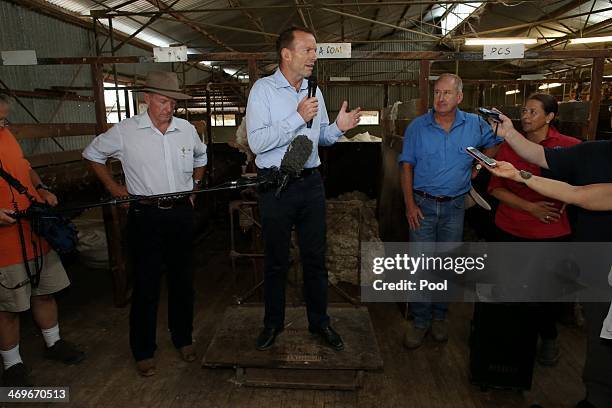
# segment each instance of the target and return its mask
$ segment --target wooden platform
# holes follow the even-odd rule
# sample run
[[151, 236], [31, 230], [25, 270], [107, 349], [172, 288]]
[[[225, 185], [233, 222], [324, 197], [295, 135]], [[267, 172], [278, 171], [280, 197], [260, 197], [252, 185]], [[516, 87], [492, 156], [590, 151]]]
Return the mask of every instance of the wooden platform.
[[236, 368], [236, 382], [240, 385], [255, 387], [293, 389], [329, 390], [352, 391], [362, 387], [364, 374], [363, 370], [337, 370], [327, 369], [323, 370], [315, 369], [272, 369], [250, 368]]
[[206, 367], [249, 367], [301, 369], [370, 370], [382, 369], [383, 363], [367, 309], [363, 307], [330, 307], [328, 311], [332, 327], [342, 335], [345, 345], [345, 350], [337, 352], [326, 345], [317, 337], [309, 333], [305, 307], [287, 308], [285, 330], [277, 338], [275, 344], [267, 351], [258, 351], [255, 347], [255, 338], [262, 328], [263, 306], [235, 306], [227, 309], [201, 363]]
[[341, 351], [335, 351], [323, 343], [321, 339], [308, 332], [308, 325], [305, 307], [292, 307], [286, 309], [286, 327], [269, 350], [261, 351], [255, 349], [255, 338], [261, 329], [264, 311], [262, 306], [233, 306], [226, 310], [217, 330], [202, 360], [202, 366], [210, 368], [225, 367], [236, 367], [236, 380], [240, 385], [267, 387], [317, 389], [353, 390], [360, 387], [364, 370], [379, 370], [384, 367], [367, 308], [363, 307], [330, 307], [328, 310], [331, 320], [332, 327], [342, 335], [346, 348]]

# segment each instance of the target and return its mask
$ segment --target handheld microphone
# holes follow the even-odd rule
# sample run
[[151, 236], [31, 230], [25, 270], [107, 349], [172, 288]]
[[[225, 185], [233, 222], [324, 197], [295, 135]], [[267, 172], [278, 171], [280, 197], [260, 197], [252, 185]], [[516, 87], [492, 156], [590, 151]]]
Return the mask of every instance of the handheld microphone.
[[[314, 97], [316, 96], [317, 84], [317, 80], [316, 75], [312, 74], [308, 79], [308, 97]], [[313, 119], [311, 119], [307, 124], [307, 128], [311, 128], [312, 127]]]

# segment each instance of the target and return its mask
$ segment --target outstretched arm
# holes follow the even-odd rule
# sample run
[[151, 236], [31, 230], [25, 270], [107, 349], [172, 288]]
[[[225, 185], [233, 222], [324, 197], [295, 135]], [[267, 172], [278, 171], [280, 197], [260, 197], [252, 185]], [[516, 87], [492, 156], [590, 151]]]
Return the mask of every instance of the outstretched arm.
[[517, 154], [530, 163], [535, 164], [542, 168], [549, 169], [545, 156], [544, 149], [541, 145], [531, 142], [518, 132], [514, 127], [511, 119], [496, 110], [500, 115], [501, 123], [497, 124], [493, 122], [490, 122], [493, 128], [497, 127], [497, 135], [505, 139], [505, 140], [514, 150]]
[[522, 177], [519, 171], [511, 164], [507, 162], [497, 161], [497, 167], [493, 168], [483, 165], [496, 176], [508, 178], [518, 182], [522, 182], [535, 191], [545, 196], [592, 211], [608, 211], [612, 210], [612, 183], [606, 183], [594, 184], [583, 186], [573, 186], [567, 183], [533, 175], [527, 178]]

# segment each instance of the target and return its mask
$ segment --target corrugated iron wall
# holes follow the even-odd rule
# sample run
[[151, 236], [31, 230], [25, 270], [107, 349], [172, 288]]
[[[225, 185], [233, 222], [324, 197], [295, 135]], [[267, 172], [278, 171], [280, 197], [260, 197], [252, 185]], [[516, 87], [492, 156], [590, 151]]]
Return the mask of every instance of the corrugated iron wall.
[[[393, 79], [418, 80], [419, 72], [419, 61], [347, 61], [319, 60], [322, 67], [318, 68], [324, 72], [325, 77], [349, 77], [353, 80], [378, 80]], [[325, 96], [329, 111], [336, 111], [344, 99], [350, 101], [350, 106], [359, 106], [371, 108], [382, 108], [384, 101], [384, 87], [380, 86], [359, 85], [355, 86], [334, 86], [330, 84], [327, 88]], [[408, 32], [402, 32], [394, 35], [393, 40], [404, 40], [408, 42], [390, 42], [365, 44], [352, 47], [363, 51], [416, 51], [434, 49], [431, 43], [413, 41], [424, 37]], [[418, 97], [418, 90], [417, 86], [401, 85], [389, 86], [389, 104], [398, 101], [404, 101]]]
[[[34, 12], [7, 2], [0, 2], [0, 21], [2, 21], [2, 34], [0, 38], [0, 50], [35, 50], [38, 57], [58, 57], [76, 55], [89, 55], [91, 39], [88, 35], [87, 30]], [[67, 66], [0, 66], [0, 79], [11, 89], [30, 91], [37, 89], [48, 89], [52, 86], [91, 86], [91, 71], [89, 66], [69, 65]], [[69, 123], [95, 122], [94, 102], [70, 101], [61, 101], [57, 99], [36, 99], [22, 97], [21, 101], [41, 123]], [[50, 140], [21, 140], [25, 155], [58, 151], [61, 150]], [[91, 136], [61, 138], [60, 142], [66, 151], [82, 148], [90, 140]], [[35, 123], [34, 119], [20, 106], [16, 102], [9, 120], [15, 123]]]
[[[2, 26], [2, 34], [0, 38], [0, 50], [35, 50], [38, 57], [65, 57], [95, 55], [94, 37], [92, 31], [46, 16], [7, 2], [0, 2], [0, 19]], [[29, 91], [37, 89], [49, 89], [53, 86], [83, 86], [92, 87], [92, 77], [90, 65], [44, 66], [0, 66], [0, 79], [11, 89]], [[37, 99], [24, 97], [19, 98], [41, 123], [95, 123], [94, 102], [78, 101], [61, 101], [57, 99]], [[117, 64], [118, 73], [129, 76], [145, 76], [149, 70], [171, 70], [173, 66], [169, 64]], [[52, 140], [21, 140], [25, 155], [59, 151], [59, 148]], [[94, 136], [81, 136], [79, 137], [67, 137], [58, 139], [65, 150], [74, 150], [84, 148]], [[19, 105], [15, 104], [10, 119], [13, 123], [35, 123], [34, 119]], [[116, 55], [152, 55], [149, 51], [127, 44], [118, 51]], [[187, 83], [193, 83], [205, 76], [201, 71], [193, 70], [187, 74]], [[83, 95], [91, 96], [93, 92], [78, 92]], [[106, 64], [105, 70], [110, 71], [112, 67]], [[108, 41], [104, 50], [111, 49]], [[105, 81], [112, 82], [110, 74]]]
[[[366, 60], [354, 61], [319, 60], [319, 78], [322, 74], [326, 79], [330, 77], [350, 77], [352, 81], [369, 80], [390, 80], [394, 79], [411, 80], [419, 80], [419, 61], [371, 61]], [[351, 108], [359, 106], [364, 109], [381, 110], [384, 106], [384, 85], [334, 85], [330, 82], [324, 90], [325, 101], [332, 121], [336, 116], [342, 101], [347, 100]], [[396, 42], [372, 43], [352, 46], [354, 50], [371, 51], [390, 51], [388, 52], [430, 50], [434, 49], [432, 43], [414, 41], [423, 39], [422, 36], [408, 32], [400, 32], [391, 38], [397, 40], [406, 40], [406, 42]], [[418, 87], [409, 85], [390, 85], [388, 89], [388, 102], [390, 106], [397, 101], [405, 101], [418, 98]], [[379, 126], [375, 128], [369, 127], [379, 137], [382, 133], [382, 128]], [[361, 126], [350, 134], [361, 130]]]

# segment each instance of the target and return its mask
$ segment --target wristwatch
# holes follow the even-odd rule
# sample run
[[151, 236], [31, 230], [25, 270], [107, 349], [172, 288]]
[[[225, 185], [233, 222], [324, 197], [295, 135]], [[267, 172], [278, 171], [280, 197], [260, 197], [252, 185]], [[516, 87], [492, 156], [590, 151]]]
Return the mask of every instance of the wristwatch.
[[35, 190], [43, 189], [44, 190], [51, 191], [50, 187], [45, 184], [41, 182], [35, 188]]
[[193, 181], [194, 185], [198, 188], [200, 188], [202, 184], [202, 180], [200, 179], [194, 179]]
[[526, 180], [532, 177], [532, 173], [528, 171], [524, 170], [520, 170], [519, 173], [522, 179]]

